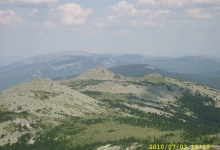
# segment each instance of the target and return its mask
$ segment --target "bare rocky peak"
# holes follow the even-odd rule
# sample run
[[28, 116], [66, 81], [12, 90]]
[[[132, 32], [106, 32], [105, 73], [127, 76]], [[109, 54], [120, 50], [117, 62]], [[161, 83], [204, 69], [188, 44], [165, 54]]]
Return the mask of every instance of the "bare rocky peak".
[[152, 73], [144, 76], [147, 76], [145, 77], [149, 76], [160, 77], [164, 77], [158, 73]]
[[76, 79], [87, 80], [91, 79], [96, 80], [110, 80], [123, 79], [124, 77], [120, 75], [115, 74], [107, 69], [103, 67], [98, 67], [87, 71], [83, 73], [77, 77], [76, 78]]
[[26, 83], [22, 83], [15, 86], [5, 91], [8, 92], [12, 92], [12, 91], [16, 93], [23, 93], [25, 91], [35, 90], [50, 91], [61, 91], [65, 90], [64, 87], [57, 83], [49, 79], [45, 78], [36, 78], [31, 81]]
[[49, 79], [42, 78], [38, 78], [26, 83], [22, 83], [2, 92], [0, 95], [0, 105], [7, 107], [10, 111], [16, 111], [18, 107], [22, 107], [22, 111], [27, 111], [39, 115], [38, 110], [49, 109], [50, 113], [44, 115], [52, 116], [61, 112], [65, 114], [76, 116], [83, 116], [87, 113], [98, 113], [99, 111], [97, 105], [98, 101], [81, 93], [71, 89], [71, 88], [61, 85]]
[[[18, 133], [17, 126], [21, 126], [23, 130], [23, 125], [24, 126], [27, 127], [30, 132], [34, 133], [35, 129], [29, 124], [37, 124], [40, 118], [40, 122], [46, 124], [47, 121], [55, 125], [57, 123], [54, 118], [66, 116], [73, 116], [82, 117], [87, 116], [91, 114], [98, 114], [103, 113], [106, 111], [98, 106], [100, 102], [88, 96], [71, 89], [67, 87], [61, 85], [49, 79], [41, 78], [37, 78], [29, 82], [20, 84], [15, 86], [0, 93], [0, 106], [3, 110], [7, 110], [8, 113], [15, 117], [19, 117], [18, 119], [12, 120], [7, 121], [0, 124], [0, 133], [4, 134], [4, 138], [0, 138], [0, 146], [4, 144], [10, 143], [17, 142], [18, 137], [22, 135], [27, 133], [27, 131], [20, 131]], [[12, 124], [16, 125], [16, 132], [12, 132], [6, 129]], [[24, 118], [20, 115], [18, 114], [25, 114]]]

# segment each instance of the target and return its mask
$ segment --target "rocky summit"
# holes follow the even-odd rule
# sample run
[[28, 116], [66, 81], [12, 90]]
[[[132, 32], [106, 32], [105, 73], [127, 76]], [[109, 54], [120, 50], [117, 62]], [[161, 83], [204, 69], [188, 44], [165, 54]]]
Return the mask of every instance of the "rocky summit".
[[120, 75], [114, 74], [114, 73], [103, 67], [98, 67], [96, 68], [95, 68], [85, 72], [86, 73], [83, 73], [77, 77], [76, 78], [76, 79], [87, 80], [91, 79], [96, 80], [114, 80], [124, 78]]

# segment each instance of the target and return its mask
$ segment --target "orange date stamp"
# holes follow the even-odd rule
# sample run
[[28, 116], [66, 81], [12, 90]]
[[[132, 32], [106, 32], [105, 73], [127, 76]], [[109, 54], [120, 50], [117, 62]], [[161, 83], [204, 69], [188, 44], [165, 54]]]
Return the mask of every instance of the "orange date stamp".
[[171, 150], [175, 149], [186, 150], [207, 150], [209, 149], [211, 145], [209, 144], [202, 144], [204, 145], [196, 144], [189, 145], [185, 144], [149, 144], [148, 149], [151, 150]]

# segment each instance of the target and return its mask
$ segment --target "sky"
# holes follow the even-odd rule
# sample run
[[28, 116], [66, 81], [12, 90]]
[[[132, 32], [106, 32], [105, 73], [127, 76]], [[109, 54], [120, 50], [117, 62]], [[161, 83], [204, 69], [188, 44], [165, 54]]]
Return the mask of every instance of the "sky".
[[216, 56], [220, 57], [220, 0], [129, 0], [125, 1], [115, 0], [59, 0], [0, 0], [0, 56], [13, 55], [19, 57], [24, 57], [38, 55], [48, 53], [53, 53], [72, 50], [80, 50], [92, 53], [135, 53], [150, 56], [174, 56], [197, 55], [203, 55]]

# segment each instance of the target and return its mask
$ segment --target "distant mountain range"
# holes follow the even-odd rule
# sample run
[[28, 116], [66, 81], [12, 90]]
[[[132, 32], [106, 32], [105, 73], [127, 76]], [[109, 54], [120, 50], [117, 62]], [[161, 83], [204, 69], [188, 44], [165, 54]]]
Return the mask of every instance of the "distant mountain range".
[[[4, 66], [0, 67], [0, 90], [6, 89], [16, 84], [29, 81], [34, 78], [43, 77], [53, 79], [59, 79], [73, 77], [79, 74], [92, 68], [100, 66], [108, 68], [112, 68], [112, 71], [117, 70], [113, 68], [116, 67], [134, 64], [144, 64], [145, 68], [147, 63], [149, 67], [148, 67], [141, 71], [140, 77], [144, 73], [150, 72], [154, 72], [164, 74], [171, 74], [167, 72], [182, 73], [171, 77], [177, 77], [184, 80], [193, 79], [192, 81], [197, 81], [197, 83], [203, 84], [214, 87], [220, 89], [220, 86], [216, 84], [220, 77], [220, 61], [215, 58], [206, 57], [202, 56], [190, 56], [178, 58], [152, 58], [140, 55], [132, 54], [123, 54], [119, 55], [113, 54], [94, 54], [78, 51], [67, 51], [53, 54], [49, 54], [37, 56]], [[126, 77], [133, 73], [129, 72], [131, 73], [126, 73]], [[136, 71], [135, 74], [137, 77], [139, 72]], [[205, 78], [197, 77], [198, 75], [202, 76]], [[140, 66], [135, 69], [141, 69]], [[132, 67], [131, 65], [126, 67]], [[149, 70], [146, 72], [144, 71]]]
[[196, 74], [215, 75], [219, 75], [220, 67], [220, 58], [216, 57], [200, 56], [183, 56], [185, 57], [175, 58], [167, 58], [155, 59], [148, 61], [149, 63], [150, 64], [156, 67], [161, 68], [162, 68], [167, 71], [172, 72], [188, 74]]
[[166, 77], [174, 78], [182, 80], [185, 80], [197, 83], [198, 84], [209, 86], [218, 89], [220, 89], [220, 76], [216, 74], [209, 74], [193, 73], [195, 74], [189, 73], [183, 73], [171, 72], [165, 71], [161, 69], [153, 68], [152, 66], [145, 64], [128, 64], [130, 65], [125, 65], [109, 68], [112, 72], [128, 77], [139, 77], [150, 74], [155, 73], [157, 73], [163, 76], [168, 76]]

